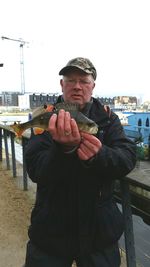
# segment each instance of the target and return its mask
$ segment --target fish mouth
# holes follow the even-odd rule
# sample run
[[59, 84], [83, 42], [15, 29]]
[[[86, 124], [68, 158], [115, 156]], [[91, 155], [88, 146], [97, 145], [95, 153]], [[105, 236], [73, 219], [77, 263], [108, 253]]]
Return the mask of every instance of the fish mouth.
[[91, 125], [79, 123], [78, 124], [80, 131], [81, 131], [91, 134], [96, 134], [98, 132], [98, 128], [97, 125]]

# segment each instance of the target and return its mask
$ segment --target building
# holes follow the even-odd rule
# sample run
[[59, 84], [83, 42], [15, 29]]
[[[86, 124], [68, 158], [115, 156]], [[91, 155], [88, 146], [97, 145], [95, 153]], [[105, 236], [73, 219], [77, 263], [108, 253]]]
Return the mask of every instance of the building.
[[18, 98], [18, 104], [20, 109], [33, 109], [37, 107], [44, 106], [46, 104], [52, 104], [56, 103], [58, 96], [57, 94], [37, 94], [33, 93], [35, 94], [27, 93], [29, 94], [19, 95]]
[[110, 105], [108, 106], [113, 107], [114, 105], [114, 98], [108, 97], [95, 97], [104, 105]]
[[20, 93], [18, 92], [11, 92], [5, 91], [1, 93], [0, 98], [0, 105], [3, 106], [9, 107], [10, 106], [18, 106], [18, 95], [20, 95]]
[[124, 112], [128, 118], [128, 126], [124, 126], [124, 128], [129, 137], [132, 132], [133, 137], [139, 136], [141, 141], [145, 144], [149, 144], [150, 140], [150, 112], [134, 112], [132, 113]]
[[126, 96], [117, 96], [115, 97], [114, 98], [114, 108], [116, 109], [120, 109], [124, 110], [126, 109], [135, 110], [137, 106], [137, 104], [138, 102], [136, 97]]
[[134, 140], [137, 144], [137, 159], [144, 160], [150, 160], [150, 112], [133, 112], [135, 113], [130, 113], [126, 114], [128, 117], [128, 126], [124, 126], [125, 132], [128, 137]]
[[57, 94], [31, 94], [30, 97], [30, 108], [32, 109], [36, 107], [38, 107], [45, 104], [52, 104], [56, 103], [58, 96]]
[[30, 94], [25, 94], [23, 95], [19, 95], [18, 98], [18, 105], [20, 110], [29, 110], [30, 108], [30, 103], [29, 98], [30, 100]]

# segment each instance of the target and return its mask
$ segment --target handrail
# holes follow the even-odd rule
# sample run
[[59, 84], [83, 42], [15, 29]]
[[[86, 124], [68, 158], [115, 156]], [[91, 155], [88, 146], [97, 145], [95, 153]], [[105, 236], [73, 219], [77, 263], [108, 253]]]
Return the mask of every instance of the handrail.
[[[0, 124], [0, 161], [2, 161], [2, 136], [4, 139], [4, 143], [6, 160], [7, 170], [10, 170], [10, 154], [8, 150], [8, 138], [10, 138], [11, 142], [11, 157], [12, 161], [13, 177], [16, 177], [17, 173], [16, 161], [15, 148], [15, 134], [14, 132], [9, 125], [4, 125]], [[26, 168], [24, 156], [25, 147], [27, 143], [29, 138], [30, 138], [30, 134], [28, 133], [26, 133], [22, 135], [22, 136], [20, 145], [22, 146], [23, 160], [23, 175], [22, 173], [23, 181], [23, 188], [24, 190], [28, 190], [28, 181]]]
[[[136, 168], [127, 176], [118, 181], [117, 182], [115, 195], [117, 200], [121, 202], [124, 219], [125, 227], [124, 235], [125, 239], [126, 257], [127, 263], [127, 267], [136, 267], [136, 262], [135, 249], [134, 240], [133, 225], [132, 214], [138, 212], [141, 217], [150, 225], [150, 178], [148, 179], [143, 176], [143, 172], [138, 170], [138, 176]], [[4, 144], [6, 160], [6, 166], [9, 171], [12, 164], [12, 168], [13, 177], [17, 177], [17, 168], [15, 150], [15, 134], [12, 129], [8, 126], [0, 124], [0, 161], [3, 161], [2, 154], [2, 139], [4, 140]], [[133, 199], [131, 187], [138, 188], [142, 189], [140, 190], [145, 190], [149, 197], [147, 200], [148, 205], [147, 206], [148, 210], [140, 210], [136, 207], [135, 194]], [[23, 179], [23, 189], [28, 191], [28, 177], [26, 169], [25, 162], [24, 153], [25, 147], [30, 137], [30, 133], [24, 133], [22, 137], [22, 141], [21, 146], [22, 144], [23, 158], [23, 171], [22, 175]], [[9, 154], [8, 147], [8, 141], [9, 137], [11, 142], [11, 155]], [[10, 157], [12, 161], [11, 165], [10, 162]], [[117, 185], [119, 181], [119, 186]]]

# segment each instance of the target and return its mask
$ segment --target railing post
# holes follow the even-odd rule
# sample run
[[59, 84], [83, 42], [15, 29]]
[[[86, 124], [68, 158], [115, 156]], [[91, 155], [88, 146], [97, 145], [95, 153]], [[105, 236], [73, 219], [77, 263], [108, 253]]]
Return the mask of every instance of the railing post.
[[2, 161], [2, 128], [0, 128], [0, 161]]
[[9, 155], [8, 146], [8, 142], [7, 138], [8, 132], [7, 130], [3, 129], [4, 136], [4, 140], [5, 150], [6, 158], [7, 170], [10, 170], [10, 166]]
[[27, 143], [26, 137], [25, 139], [22, 135], [22, 142], [23, 156], [23, 184], [24, 190], [28, 190], [28, 180], [26, 167], [24, 154], [25, 150], [25, 147]]
[[130, 199], [129, 185], [128, 182], [123, 179], [123, 180], [120, 181], [121, 185], [122, 197], [122, 206], [124, 219], [125, 225], [124, 238], [125, 236], [125, 243], [126, 253], [127, 267], [136, 267], [136, 259], [135, 252], [134, 239], [133, 226], [132, 213]]
[[17, 173], [16, 175], [16, 164], [15, 151], [15, 147], [14, 140], [15, 136], [14, 133], [10, 133], [11, 143], [12, 158], [12, 163], [13, 173], [13, 177], [16, 177]]

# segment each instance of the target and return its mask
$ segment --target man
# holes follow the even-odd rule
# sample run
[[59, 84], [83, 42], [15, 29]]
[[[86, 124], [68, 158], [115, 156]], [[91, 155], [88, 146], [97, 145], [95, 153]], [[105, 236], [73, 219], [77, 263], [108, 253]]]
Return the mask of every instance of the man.
[[96, 70], [91, 61], [86, 58], [76, 58], [69, 61], [65, 67], [58, 73], [63, 76], [60, 82], [62, 90], [62, 95], [58, 98], [58, 102], [63, 102], [76, 103], [80, 105], [80, 110], [88, 117], [96, 122], [98, 126], [98, 131], [95, 136], [84, 132], [80, 132], [75, 120], [71, 117], [69, 112], [65, 112], [62, 108], [57, 115], [53, 114], [49, 121], [49, 129], [42, 134], [34, 136], [30, 139], [26, 149], [26, 165], [29, 176], [33, 182], [37, 183], [37, 193], [35, 206], [32, 211], [31, 222], [29, 229], [29, 241], [27, 245], [27, 250], [25, 267], [71, 267], [74, 260], [78, 267], [116, 267], [120, 266], [120, 258], [118, 246], [118, 241], [123, 232], [123, 222], [122, 215], [117, 206], [113, 198], [114, 180], [123, 178], [126, 175], [134, 168], [136, 160], [135, 144], [125, 136], [124, 132], [117, 115], [110, 111], [106, 111], [99, 101], [92, 96], [93, 91], [97, 74]]

